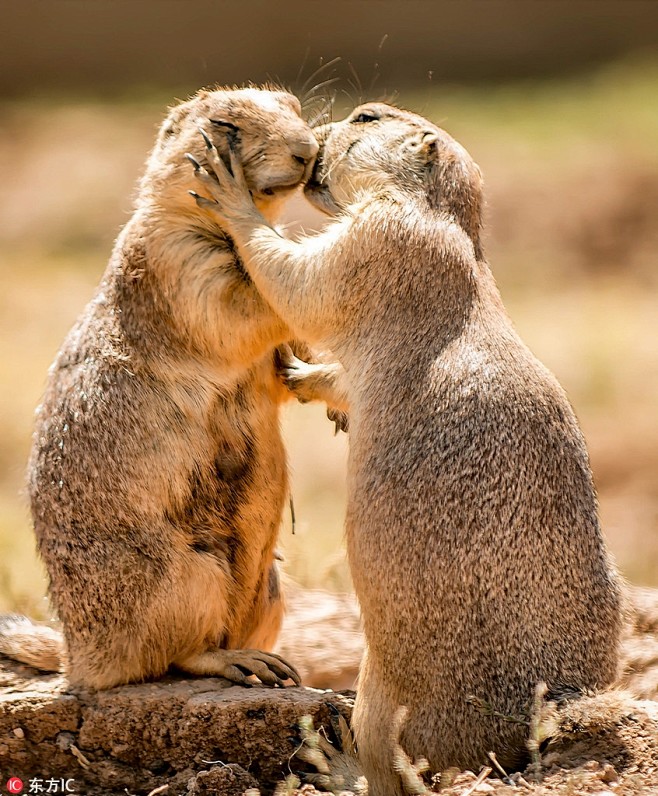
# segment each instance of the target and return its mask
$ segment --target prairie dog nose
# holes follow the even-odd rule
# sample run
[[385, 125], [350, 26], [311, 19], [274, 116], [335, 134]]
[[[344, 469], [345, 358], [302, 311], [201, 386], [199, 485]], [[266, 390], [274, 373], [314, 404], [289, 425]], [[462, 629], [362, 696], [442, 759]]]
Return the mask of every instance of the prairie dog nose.
[[317, 142], [314, 138], [297, 139], [290, 141], [289, 145], [292, 156], [301, 163], [305, 165], [309, 162], [316, 156], [319, 147]]

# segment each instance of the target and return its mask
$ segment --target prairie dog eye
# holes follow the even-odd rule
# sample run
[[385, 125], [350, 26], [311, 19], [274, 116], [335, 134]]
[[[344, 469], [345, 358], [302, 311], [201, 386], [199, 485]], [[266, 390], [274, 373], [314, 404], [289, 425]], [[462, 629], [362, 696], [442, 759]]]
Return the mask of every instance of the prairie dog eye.
[[378, 116], [372, 113], [366, 112], [362, 112], [352, 119], [352, 123], [365, 123], [379, 120]]
[[218, 119], [208, 119], [216, 128], [221, 130], [224, 132], [236, 134], [240, 132], [240, 128], [236, 125], [230, 122]]

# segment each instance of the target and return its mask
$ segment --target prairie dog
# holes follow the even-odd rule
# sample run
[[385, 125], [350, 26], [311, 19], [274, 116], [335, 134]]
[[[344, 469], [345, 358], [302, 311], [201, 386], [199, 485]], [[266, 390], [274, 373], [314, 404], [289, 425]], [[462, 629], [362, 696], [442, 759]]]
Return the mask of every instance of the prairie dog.
[[261, 211], [273, 221], [284, 197], [308, 176], [318, 146], [295, 97], [277, 89], [205, 90], [169, 111], [142, 176], [134, 214], [120, 234], [98, 291], [68, 336], [51, 368], [43, 403], [38, 409], [29, 470], [29, 493], [39, 552], [47, 567], [51, 600], [62, 622], [65, 644], [35, 627], [32, 635], [24, 620], [5, 622], [0, 633], [0, 651], [48, 669], [53, 658], [66, 658], [71, 683], [99, 689], [160, 676], [171, 666], [192, 674], [221, 675], [242, 683], [251, 672], [270, 685], [299, 680], [294, 668], [267, 651], [274, 645], [282, 619], [283, 603], [274, 557], [276, 537], [289, 490], [277, 408], [288, 395], [276, 375], [274, 348], [291, 338], [290, 329], [258, 294], [242, 266], [229, 236], [209, 213], [197, 207], [185, 193], [196, 185], [184, 155], [203, 165], [212, 140], [227, 154], [226, 131], [241, 141], [247, 182]]
[[[197, 176], [210, 198], [197, 201], [225, 224], [257, 289], [297, 334], [331, 348], [344, 368], [350, 411], [350, 442], [346, 528], [349, 563], [363, 616], [367, 650], [360, 672], [353, 722], [360, 758], [373, 796], [403, 793], [392, 764], [390, 733], [397, 708], [408, 708], [400, 743], [412, 758], [427, 757], [432, 770], [481, 766], [491, 749], [505, 767], [516, 767], [525, 755], [526, 725], [501, 718], [527, 716], [535, 684], [545, 681], [553, 698], [605, 687], [616, 678], [621, 624], [621, 585], [602, 538], [586, 446], [570, 405], [553, 375], [531, 354], [512, 327], [484, 255], [480, 239], [482, 192], [481, 172], [466, 151], [444, 131], [419, 116], [376, 102], [356, 108], [348, 118], [315, 131], [322, 145], [305, 194], [336, 217], [321, 234], [296, 241], [283, 240], [255, 208], [246, 189], [237, 148], [232, 157], [234, 179], [217, 157], [210, 160], [220, 188], [203, 172]], [[470, 697], [487, 703], [494, 712], [484, 716]], [[336, 371], [322, 384], [325, 396]]]

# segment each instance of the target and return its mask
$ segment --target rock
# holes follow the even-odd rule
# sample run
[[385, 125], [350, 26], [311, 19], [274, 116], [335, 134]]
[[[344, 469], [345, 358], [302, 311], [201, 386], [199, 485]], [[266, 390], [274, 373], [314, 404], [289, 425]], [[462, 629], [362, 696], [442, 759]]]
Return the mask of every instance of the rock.
[[[124, 686], [101, 692], [72, 691], [62, 676], [38, 674], [27, 667], [0, 658], [0, 772], [27, 782], [33, 778], [75, 779], [75, 791], [90, 796], [145, 794], [168, 783], [167, 796], [176, 794], [231, 793], [231, 789], [259, 787], [265, 795], [297, 765], [295, 754], [300, 742], [296, 724], [303, 715], [310, 715], [316, 727], [322, 726], [331, 735], [331, 706], [349, 720], [352, 703], [351, 694], [300, 688], [271, 689], [260, 685], [245, 689], [218, 678], [182, 679], [171, 677], [153, 683]], [[222, 787], [213, 791], [213, 783], [222, 781]]]

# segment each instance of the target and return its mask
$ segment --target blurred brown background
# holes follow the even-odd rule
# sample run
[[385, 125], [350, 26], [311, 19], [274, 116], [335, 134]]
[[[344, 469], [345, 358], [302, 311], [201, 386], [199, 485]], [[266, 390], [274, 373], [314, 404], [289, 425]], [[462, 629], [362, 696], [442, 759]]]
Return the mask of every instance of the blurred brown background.
[[[387, 96], [443, 125], [469, 149], [484, 171], [488, 198], [488, 252], [506, 304], [523, 338], [565, 385], [589, 442], [605, 530], [624, 574], [635, 582], [658, 586], [658, 3], [651, 0], [514, 0], [399, 0], [216, 2], [198, 0], [6, 0], [0, 13], [0, 610], [19, 609], [45, 616], [43, 575], [36, 561], [22, 487], [33, 416], [49, 365], [67, 329], [91, 295], [105, 265], [115, 235], [130, 213], [133, 187], [167, 105], [204, 85], [278, 80], [304, 96], [324, 80], [336, 80], [314, 92], [336, 93], [335, 116], [364, 99]], [[346, 437], [334, 437], [320, 407], [290, 407], [284, 414], [299, 525], [293, 537], [287, 517], [281, 534], [291, 575], [301, 583], [342, 590], [350, 585], [341, 545]]]

